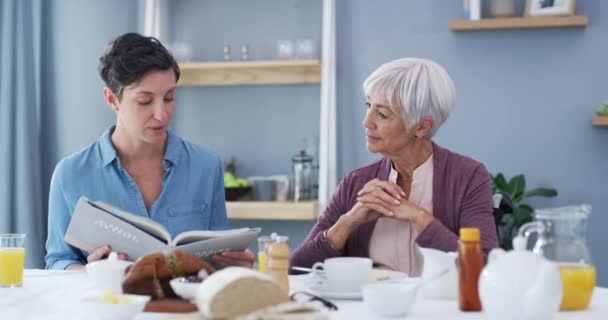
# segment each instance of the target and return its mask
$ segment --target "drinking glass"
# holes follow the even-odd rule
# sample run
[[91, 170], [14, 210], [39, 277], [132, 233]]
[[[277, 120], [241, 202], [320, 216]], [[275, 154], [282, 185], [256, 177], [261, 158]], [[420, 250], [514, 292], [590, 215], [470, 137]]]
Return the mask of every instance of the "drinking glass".
[[258, 271], [265, 273], [267, 272], [266, 253], [266, 249], [272, 237], [270, 236], [261, 236], [257, 238], [258, 244]]
[[294, 58], [294, 50], [295, 52], [293, 41], [289, 40], [278, 40], [277, 43], [277, 58], [280, 59], [290, 59]]
[[25, 256], [25, 234], [0, 234], [0, 287], [22, 287], [23, 275]]

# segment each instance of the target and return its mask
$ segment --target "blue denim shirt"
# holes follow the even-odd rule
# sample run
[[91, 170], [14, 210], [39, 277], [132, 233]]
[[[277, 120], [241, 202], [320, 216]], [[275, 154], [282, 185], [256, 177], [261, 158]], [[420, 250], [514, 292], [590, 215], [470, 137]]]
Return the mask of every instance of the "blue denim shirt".
[[84, 196], [93, 201], [102, 201], [135, 214], [150, 218], [164, 225], [173, 236], [188, 230], [220, 230], [228, 227], [225, 203], [222, 162], [218, 156], [207, 149], [190, 143], [177, 136], [170, 130], [163, 164], [165, 171], [162, 184], [162, 191], [157, 199], [147, 211], [140, 191], [135, 182], [121, 165], [110, 139], [114, 127], [108, 128], [99, 140], [83, 150], [60, 161], [55, 168], [50, 187], [46, 265], [46, 269], [64, 269], [70, 264], [76, 263], [85, 264], [89, 253], [73, 247], [64, 241], [64, 235], [79, 197]]

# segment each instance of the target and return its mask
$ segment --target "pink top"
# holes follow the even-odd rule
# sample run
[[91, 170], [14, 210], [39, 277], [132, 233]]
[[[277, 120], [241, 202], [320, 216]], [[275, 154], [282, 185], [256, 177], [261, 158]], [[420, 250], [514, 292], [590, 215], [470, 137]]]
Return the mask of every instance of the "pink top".
[[[418, 233], [412, 224], [408, 221], [394, 219], [394, 218], [383, 217], [378, 219], [371, 237], [370, 247], [369, 251], [370, 257], [375, 263], [379, 264], [388, 269], [404, 272], [413, 277], [421, 275], [422, 269], [422, 257], [416, 240]], [[409, 201], [431, 213], [433, 212], [433, 154], [424, 163], [414, 170], [410, 192]], [[396, 184], [398, 173], [391, 164], [391, 169], [388, 180]]]

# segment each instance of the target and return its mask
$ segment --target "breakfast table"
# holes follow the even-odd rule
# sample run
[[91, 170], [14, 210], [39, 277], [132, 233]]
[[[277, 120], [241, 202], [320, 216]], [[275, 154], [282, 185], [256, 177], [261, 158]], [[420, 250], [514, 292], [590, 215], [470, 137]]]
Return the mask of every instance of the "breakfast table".
[[[96, 290], [84, 271], [57, 271], [30, 269], [25, 271], [23, 287], [17, 288], [0, 288], [0, 319], [59, 319], [63, 320], [80, 319], [94, 320], [96, 316], [81, 303], [83, 297]], [[416, 299], [406, 319], [487, 319], [483, 312], [462, 312], [458, 310], [457, 300], [438, 300]], [[595, 287], [590, 307], [584, 311], [558, 312], [554, 319], [605, 319], [608, 312], [608, 288]], [[385, 319], [373, 313], [363, 301], [357, 300], [332, 300], [338, 307], [337, 311], [328, 312], [330, 319]], [[305, 276], [289, 276], [291, 292], [304, 290], [313, 293], [308, 287]], [[176, 318], [174, 314], [158, 313], [140, 313], [134, 318], [138, 320], [155, 320]]]

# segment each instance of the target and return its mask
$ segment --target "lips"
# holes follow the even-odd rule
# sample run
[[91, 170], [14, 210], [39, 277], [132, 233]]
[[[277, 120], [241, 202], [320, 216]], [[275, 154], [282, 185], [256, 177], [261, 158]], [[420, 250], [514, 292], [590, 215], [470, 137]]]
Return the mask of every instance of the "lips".
[[149, 129], [156, 133], [159, 133], [164, 131], [166, 127], [164, 126], [157, 126], [153, 127], [149, 127]]
[[367, 140], [376, 141], [381, 139], [379, 138], [368, 135], [366, 135]]

